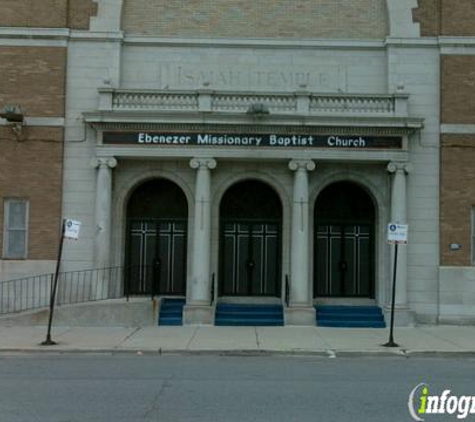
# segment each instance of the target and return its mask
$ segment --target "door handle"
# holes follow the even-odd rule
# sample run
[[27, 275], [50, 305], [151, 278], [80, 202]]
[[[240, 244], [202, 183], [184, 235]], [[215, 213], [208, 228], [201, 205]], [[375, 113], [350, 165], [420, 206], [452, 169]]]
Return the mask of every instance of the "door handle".
[[342, 272], [346, 272], [348, 269], [348, 263], [344, 261], [340, 261], [339, 264], [339, 270]]

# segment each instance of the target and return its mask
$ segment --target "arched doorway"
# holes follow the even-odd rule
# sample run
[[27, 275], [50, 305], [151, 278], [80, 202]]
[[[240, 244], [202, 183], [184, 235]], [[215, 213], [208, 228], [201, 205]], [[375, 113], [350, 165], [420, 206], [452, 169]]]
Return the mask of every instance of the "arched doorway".
[[281, 286], [281, 246], [282, 204], [276, 192], [268, 184], [255, 180], [247, 180], [236, 184], [230, 187], [223, 196], [220, 206], [220, 294], [226, 296], [280, 296]]
[[314, 297], [357, 297], [374, 298], [375, 294], [374, 271], [374, 255], [375, 207], [372, 199], [366, 191], [356, 183], [350, 182], [337, 182], [326, 187], [319, 195], [316, 202], [314, 219], [314, 237], [315, 241], [314, 254]]
[[126, 279], [125, 288], [129, 294], [184, 295], [186, 291], [186, 277], [187, 223], [188, 208], [186, 198], [182, 190], [174, 183], [165, 179], [154, 179], [141, 184], [132, 194], [127, 205]]

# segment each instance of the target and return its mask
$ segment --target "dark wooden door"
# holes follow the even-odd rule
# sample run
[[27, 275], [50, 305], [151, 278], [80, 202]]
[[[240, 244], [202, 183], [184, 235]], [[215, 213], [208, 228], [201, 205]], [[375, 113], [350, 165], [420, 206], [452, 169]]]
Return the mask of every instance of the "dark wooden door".
[[222, 221], [220, 270], [221, 290], [220, 294], [238, 296], [280, 296], [280, 223], [269, 221]]

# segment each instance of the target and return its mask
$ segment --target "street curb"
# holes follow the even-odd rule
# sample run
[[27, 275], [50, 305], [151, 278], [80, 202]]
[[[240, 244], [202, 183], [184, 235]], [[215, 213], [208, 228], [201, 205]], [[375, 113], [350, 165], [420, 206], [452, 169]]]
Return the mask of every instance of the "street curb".
[[405, 351], [407, 357], [446, 357], [459, 358], [457, 357], [464, 358], [475, 358], [475, 351], [432, 351], [426, 350], [428, 351], [424, 351]]
[[10, 348], [0, 349], [0, 356], [12, 354], [57, 354], [82, 354], [86, 355], [90, 354], [141, 355], [151, 355], [155, 356], [168, 355], [201, 356], [224, 356], [249, 357], [282, 356], [334, 358], [370, 358], [375, 357], [388, 358], [420, 358], [424, 357], [447, 358], [475, 358], [475, 351], [414, 351], [399, 349], [393, 351], [379, 350], [288, 350], [262, 349], [221, 349], [217, 350], [209, 349], [198, 349], [194, 350], [184, 349], [132, 349], [110, 348], [65, 348], [50, 346], [52, 347], [20, 348]]

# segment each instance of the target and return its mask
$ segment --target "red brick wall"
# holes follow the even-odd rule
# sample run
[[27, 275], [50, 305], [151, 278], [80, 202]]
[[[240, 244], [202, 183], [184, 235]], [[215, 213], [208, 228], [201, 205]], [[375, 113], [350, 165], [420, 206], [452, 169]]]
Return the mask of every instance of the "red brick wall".
[[413, 9], [413, 18], [415, 22], [419, 22], [420, 24], [421, 36], [437, 36], [440, 31], [440, 25], [439, 0], [418, 0], [418, 8]]
[[0, 47], [0, 105], [12, 103], [20, 104], [26, 116], [64, 116], [65, 97], [66, 48], [53, 47]]
[[97, 3], [91, 0], [0, 0], [0, 26], [11, 27], [34, 27], [55, 28], [70, 27], [74, 29], [89, 29], [89, 18], [96, 15], [97, 11]]
[[442, 56], [441, 67], [442, 88], [441, 105], [442, 123], [461, 124], [475, 124], [475, 56], [461, 55], [459, 56], [453, 55]]
[[[475, 203], [475, 135], [444, 135], [442, 139], [441, 154], [441, 164], [442, 168], [441, 179], [441, 207], [440, 211], [441, 225], [441, 265], [471, 265], [471, 211]], [[460, 251], [451, 252], [448, 246], [452, 243], [459, 243], [463, 245]]]
[[[13, 135], [10, 128], [5, 126], [0, 126], [0, 188], [0, 222], [0, 239], [3, 239], [3, 199], [10, 197], [20, 197], [30, 200], [29, 238], [28, 259], [56, 259], [59, 238], [61, 217], [62, 165], [63, 147], [63, 128], [25, 127], [25, 141], [19, 143]], [[3, 242], [0, 242], [0, 251], [3, 247]]]
[[418, 0], [418, 8], [413, 10], [413, 17], [415, 21], [420, 23], [422, 36], [435, 36], [439, 35], [448, 36], [475, 36], [475, 0]]
[[[441, 137], [441, 180], [440, 193], [441, 265], [471, 265], [471, 232], [472, 208], [475, 204], [475, 135], [458, 135], [446, 134]], [[475, 55], [442, 55], [441, 60], [441, 124], [475, 124]], [[419, 0], [417, 9], [413, 11], [414, 20], [420, 22], [421, 36], [452, 36], [475, 37], [475, 0]], [[449, 246], [452, 242], [462, 244], [462, 249], [458, 251], [450, 251]]]
[[[0, 240], [4, 238], [1, 234], [3, 228], [3, 198], [20, 197], [30, 200], [30, 217], [28, 259], [56, 259], [61, 211], [62, 165], [63, 151], [63, 128], [32, 127], [27, 124], [24, 128], [24, 141], [18, 141], [9, 126], [0, 126]], [[65, 95], [66, 48], [50, 47], [0, 47], [0, 108], [7, 104], [20, 104], [27, 120], [31, 117], [64, 117]], [[0, 241], [0, 250], [4, 243]]]
[[[475, 203], [475, 135], [447, 135], [442, 136], [441, 145], [441, 179], [440, 202], [441, 224], [441, 265], [471, 265], [471, 211]], [[475, 124], [475, 56], [464, 56], [447, 55], [442, 57], [441, 64], [441, 123], [446, 124]], [[461, 251], [450, 251], [448, 245], [452, 243], [459, 243], [463, 245]]]

